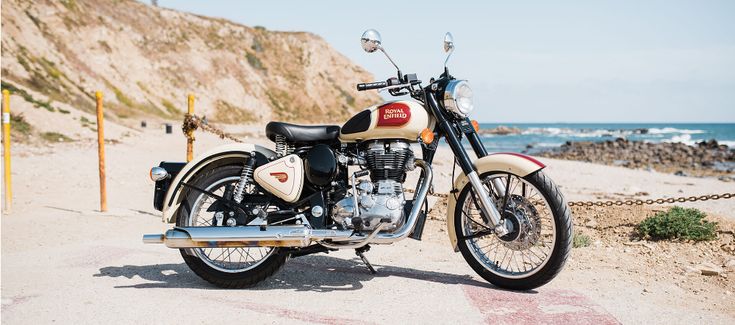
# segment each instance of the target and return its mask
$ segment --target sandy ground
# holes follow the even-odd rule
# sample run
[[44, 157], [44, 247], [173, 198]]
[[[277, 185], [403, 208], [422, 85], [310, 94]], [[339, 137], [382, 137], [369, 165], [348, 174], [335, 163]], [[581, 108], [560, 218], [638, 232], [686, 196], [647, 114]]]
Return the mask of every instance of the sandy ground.
[[[188, 271], [177, 251], [157, 245], [142, 245], [141, 234], [162, 232], [170, 226], [160, 222], [160, 214], [152, 208], [153, 183], [148, 179], [148, 168], [162, 160], [182, 160], [185, 156], [184, 136], [148, 129], [107, 147], [109, 213], [99, 213], [96, 145], [88, 140], [49, 147], [14, 146], [13, 151], [14, 210], [2, 218], [2, 322], [7, 324], [30, 323], [215, 323], [397, 323], [401, 322], [462, 323], [723, 323], [735, 323], [732, 271], [729, 278], [679, 275], [678, 254], [687, 254], [687, 263], [726, 258], [713, 247], [687, 244], [657, 245], [653, 253], [643, 246], [627, 246], [624, 235], [617, 239], [586, 225], [591, 215], [602, 225], [607, 213], [614, 220], [628, 211], [574, 211], [576, 228], [601, 237], [592, 246], [574, 250], [567, 267], [553, 283], [528, 293], [505, 292], [483, 282], [449, 246], [445, 226], [440, 214], [428, 223], [422, 243], [410, 239], [390, 246], [374, 247], [367, 255], [380, 271], [377, 275], [370, 275], [351, 250], [292, 259], [280, 273], [253, 290], [225, 290], [214, 288]], [[732, 192], [734, 185], [715, 180], [684, 177], [593, 164], [545, 159], [549, 173], [561, 187], [569, 200], [626, 198], [642, 191], [649, 194], [638, 198]], [[735, 200], [688, 204], [725, 219], [735, 220]], [[448, 191], [452, 162], [438, 160], [435, 167], [437, 193]], [[223, 142], [213, 137], [199, 134], [196, 144], [197, 153]], [[652, 265], [661, 265], [660, 275]], [[249, 128], [256, 137], [260, 130]], [[253, 142], [269, 144], [261, 138]]]

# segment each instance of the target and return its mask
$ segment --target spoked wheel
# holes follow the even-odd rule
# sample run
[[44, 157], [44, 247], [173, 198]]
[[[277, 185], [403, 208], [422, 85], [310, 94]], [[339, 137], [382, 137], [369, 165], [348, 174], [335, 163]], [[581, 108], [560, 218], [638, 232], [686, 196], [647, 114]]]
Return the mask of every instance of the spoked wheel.
[[[231, 248], [194, 248], [180, 249], [183, 258], [192, 271], [205, 280], [220, 287], [233, 288], [242, 288], [252, 286], [262, 281], [273, 274], [284, 265], [288, 255], [275, 247], [233, 247]], [[203, 193], [191, 190], [181, 206], [176, 226], [191, 227], [226, 226], [226, 219], [230, 217], [228, 212], [216, 207], [216, 199]], [[226, 190], [235, 186], [240, 178], [243, 166], [222, 166], [214, 169], [201, 176], [194, 182], [194, 186], [224, 197]], [[249, 185], [245, 190], [245, 197], [243, 201], [247, 200], [248, 194], [256, 194], [255, 186]], [[265, 211], [267, 207], [259, 207]]]
[[460, 193], [455, 212], [455, 229], [458, 240], [458, 246], [464, 258], [477, 273], [488, 281], [500, 287], [516, 290], [528, 290], [544, 285], [553, 279], [561, 270], [571, 250], [572, 230], [571, 215], [563, 197], [556, 186], [542, 171], [523, 177], [507, 173], [490, 173], [481, 175], [481, 179], [502, 217], [510, 232], [503, 236], [498, 236], [493, 233], [491, 227], [480, 211], [478, 198], [469, 183]]

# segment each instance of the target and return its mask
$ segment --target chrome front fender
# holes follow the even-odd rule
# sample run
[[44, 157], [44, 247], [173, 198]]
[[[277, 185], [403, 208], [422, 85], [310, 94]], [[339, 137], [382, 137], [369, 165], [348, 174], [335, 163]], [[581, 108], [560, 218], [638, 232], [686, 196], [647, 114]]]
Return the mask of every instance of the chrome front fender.
[[[545, 165], [532, 157], [515, 153], [497, 153], [486, 156], [475, 161], [474, 165], [478, 175], [485, 173], [494, 171], [511, 173], [520, 177], [524, 177], [539, 170], [543, 169]], [[447, 228], [451, 244], [455, 252], [458, 252], [457, 241], [457, 237], [455, 231], [455, 219], [456, 200], [459, 194], [468, 183], [468, 177], [464, 174], [460, 174], [454, 181], [453, 189], [459, 192], [449, 194], [448, 198], [447, 217]]]
[[269, 159], [275, 156], [275, 152], [267, 148], [253, 144], [237, 143], [239, 144], [229, 144], [216, 147], [198, 156], [190, 162], [186, 164], [173, 180], [166, 194], [162, 211], [162, 221], [168, 223], [175, 223], [178, 210], [182, 200], [182, 183], [187, 183], [198, 174], [203, 171], [226, 160], [243, 160], [249, 158], [252, 152], [260, 153]]

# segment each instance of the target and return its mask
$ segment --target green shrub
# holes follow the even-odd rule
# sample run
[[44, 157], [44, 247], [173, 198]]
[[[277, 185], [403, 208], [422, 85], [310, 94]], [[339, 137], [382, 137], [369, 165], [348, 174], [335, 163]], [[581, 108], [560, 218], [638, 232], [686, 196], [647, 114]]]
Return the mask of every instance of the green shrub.
[[30, 135], [33, 129], [31, 125], [26, 121], [22, 113], [18, 114], [12, 112], [10, 113], [11, 125], [11, 131], [14, 133], [18, 133], [24, 136]]
[[176, 115], [180, 113], [180, 111], [176, 108], [174, 104], [169, 101], [165, 99], [163, 99], [162, 102], [162, 104], [167, 111], [170, 115]]
[[265, 69], [262, 63], [257, 56], [249, 52], [246, 53], [246, 58], [249, 64], [254, 68], [258, 70], [265, 70]]
[[70, 142], [74, 140], [70, 138], [63, 134], [55, 132], [45, 132], [41, 134], [41, 137], [45, 140], [49, 142]]
[[586, 235], [581, 233], [575, 232], [573, 235], [573, 248], [578, 248], [590, 246], [591, 242], [591, 241], [590, 237]]
[[112, 88], [117, 100], [123, 105], [132, 108], [136, 107], [136, 106], [132, 99], [131, 99], [125, 95], [122, 91], [115, 87], [112, 87]]
[[51, 112], [55, 112], [55, 108], [52, 106], [50, 101], [44, 101], [38, 100], [34, 98], [25, 90], [21, 89], [14, 85], [4, 81], [2, 81], [2, 88], [9, 90], [12, 94], [16, 94], [22, 97], [26, 101], [32, 104], [37, 108], [41, 107]]
[[712, 240], [716, 238], [716, 223], [703, 220], [706, 216], [703, 212], [696, 209], [691, 209], [678, 207], [674, 207], [665, 212], [660, 212], [651, 217], [646, 218], [637, 227], [639, 234], [643, 237], [649, 237], [654, 240], [681, 239], [700, 241], [708, 240]]

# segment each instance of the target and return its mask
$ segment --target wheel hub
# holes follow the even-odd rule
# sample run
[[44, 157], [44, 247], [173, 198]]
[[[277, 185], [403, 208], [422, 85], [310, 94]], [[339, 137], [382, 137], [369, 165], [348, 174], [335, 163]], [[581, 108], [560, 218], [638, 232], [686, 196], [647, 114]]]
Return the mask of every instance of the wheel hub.
[[529, 248], [536, 244], [540, 237], [541, 231], [541, 219], [535, 207], [525, 198], [519, 195], [510, 195], [506, 208], [503, 212], [504, 221], [509, 230], [509, 233], [499, 238], [504, 246], [513, 250], [524, 250]]

